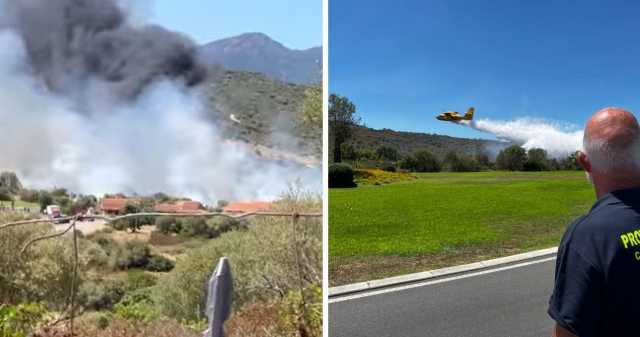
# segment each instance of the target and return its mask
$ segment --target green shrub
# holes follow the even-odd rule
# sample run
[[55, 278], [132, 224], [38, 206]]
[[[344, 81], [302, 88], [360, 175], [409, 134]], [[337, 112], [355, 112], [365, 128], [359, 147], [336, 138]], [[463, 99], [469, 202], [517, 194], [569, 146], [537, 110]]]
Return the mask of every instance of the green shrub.
[[113, 308], [115, 304], [121, 300], [125, 294], [124, 283], [117, 281], [106, 280], [104, 281], [85, 281], [80, 287], [78, 291], [78, 300], [85, 309], [94, 310], [108, 310]]
[[174, 268], [175, 264], [174, 262], [162, 256], [152, 256], [145, 267], [145, 269], [149, 271], [160, 272], [166, 272], [170, 271]]
[[305, 336], [322, 336], [322, 286], [314, 285], [306, 289], [289, 291], [284, 300], [280, 312], [280, 328], [282, 335], [299, 334]]
[[41, 191], [39, 194], [38, 202], [40, 205], [40, 209], [41, 211], [45, 209], [49, 205], [53, 204], [54, 202], [53, 198], [49, 192], [45, 191]]
[[103, 235], [98, 234], [91, 237], [91, 240], [95, 242], [102, 247], [106, 247], [111, 246], [115, 244], [115, 242], [111, 237], [104, 235]]
[[200, 217], [192, 217], [190, 218], [184, 218], [181, 222], [182, 226], [181, 233], [187, 236], [193, 237], [196, 236], [202, 236], [212, 238], [218, 235], [215, 229], [210, 226], [204, 218]]
[[501, 150], [496, 159], [496, 167], [501, 170], [518, 171], [523, 170], [527, 157], [525, 149], [517, 145], [513, 145]]
[[354, 172], [350, 165], [341, 163], [337, 163], [335, 164], [331, 164], [329, 168], [329, 188], [348, 188], [357, 186], [354, 180]]
[[154, 302], [152, 294], [153, 294], [153, 287], [147, 287], [145, 288], [141, 288], [127, 292], [127, 293], [121, 300], [118, 304], [126, 305], [130, 305], [138, 303], [153, 304]]
[[465, 154], [458, 154], [452, 151], [445, 156], [443, 162], [443, 166], [446, 171], [455, 172], [476, 172], [481, 170], [481, 166], [476, 159], [472, 157]]
[[549, 170], [549, 166], [546, 162], [532, 161], [528, 160], [524, 163], [523, 167], [523, 171], [547, 171]]
[[[140, 230], [142, 226], [149, 225], [154, 225], [156, 220], [154, 217], [148, 216], [141, 216], [137, 217], [129, 218], [117, 221], [111, 223], [111, 227], [117, 230], [122, 230], [120, 231], [129, 230], [132, 232], [136, 232]], [[139, 213], [145, 210], [138, 204], [129, 203], [125, 205], [123, 212], [125, 214], [130, 214]]]
[[14, 197], [11, 191], [6, 187], [0, 186], [0, 201], [6, 201], [10, 202], [14, 201]]
[[110, 258], [105, 248], [108, 247], [108, 242], [105, 238], [101, 238], [97, 240], [103, 243], [103, 244], [93, 241], [84, 241], [81, 258], [85, 260], [85, 265], [92, 267], [103, 267], [109, 265]]
[[96, 325], [100, 330], [103, 330], [107, 328], [110, 324], [110, 319], [106, 314], [102, 314], [97, 318]]
[[37, 330], [38, 326], [42, 323], [46, 315], [46, 310], [43, 305], [36, 303], [25, 303], [13, 306], [4, 304], [0, 304], [0, 336], [5, 337], [23, 337], [31, 335], [33, 331]]
[[248, 222], [245, 220], [240, 220], [231, 218], [223, 217], [218, 217], [207, 220], [207, 222], [210, 228], [210, 237], [217, 237], [224, 233], [234, 230], [244, 229], [248, 228]]
[[150, 256], [150, 249], [147, 243], [138, 240], [126, 241], [123, 246], [119, 248], [115, 256], [115, 264], [118, 268], [123, 269], [142, 267], [146, 266], [149, 260]]
[[396, 167], [393, 165], [388, 165], [386, 166], [385, 166], [383, 170], [389, 172], [396, 172]]
[[178, 225], [177, 227], [177, 222], [175, 217], [160, 217], [155, 220], [155, 226], [158, 231], [165, 234], [174, 233], [179, 233], [180, 229]]
[[114, 310], [115, 315], [119, 318], [133, 322], [149, 322], [160, 317], [159, 313], [155, 306], [152, 296], [152, 292], [151, 288], [140, 288], [140, 289], [127, 293], [115, 307]]
[[419, 150], [404, 159], [400, 162], [400, 168], [415, 172], [440, 172], [442, 168], [440, 162], [437, 157], [430, 152], [426, 150]]
[[157, 282], [157, 276], [137, 270], [132, 270], [127, 273], [127, 277], [125, 283], [125, 288], [127, 292], [130, 292], [154, 286]]
[[381, 160], [396, 161], [400, 159], [400, 155], [397, 149], [390, 147], [385, 146], [381, 146], [376, 150], [376, 154], [379, 159]]
[[158, 319], [160, 316], [152, 304], [141, 302], [134, 302], [132, 303], [119, 303], [115, 306], [114, 311], [116, 317], [132, 322], [138, 323], [141, 322], [146, 323]]
[[[28, 240], [40, 236], [53, 233], [52, 226], [46, 223], [5, 229], [0, 234], [0, 303], [7, 304], [16, 304], [28, 302], [41, 302], [46, 301], [48, 309], [55, 310], [64, 307], [69, 294], [73, 267], [73, 255], [72, 244], [69, 237], [63, 237], [52, 240], [44, 240], [31, 245], [22, 255], [20, 252]], [[24, 215], [14, 215], [10, 213], [1, 213], [0, 222], [19, 220], [24, 219]], [[82, 269], [84, 261], [80, 260]]]
[[[293, 237], [290, 218], [259, 218], [252, 221], [254, 225], [245, 230], [227, 232], [197, 248], [189, 250], [186, 254], [179, 257], [176, 267], [154, 287], [154, 299], [163, 314], [180, 320], [201, 318], [206, 290], [205, 286], [220, 257], [225, 256], [229, 258], [234, 278], [234, 307], [240, 307], [246, 303], [258, 300], [266, 300], [285, 296], [289, 289], [299, 287], [300, 281], [297, 277], [298, 266], [296, 256], [291, 251], [295, 248], [302, 255], [300, 259], [305, 277], [304, 283], [314, 279], [319, 283], [322, 272], [322, 230], [321, 221], [317, 219], [299, 219], [296, 241]], [[277, 211], [317, 211], [317, 207], [299, 207], [277, 204]], [[298, 201], [300, 205], [304, 206], [305, 201]]]
[[527, 157], [526, 161], [523, 166], [523, 171], [549, 171], [552, 167], [552, 162], [548, 158], [547, 152], [543, 149], [539, 148], [530, 148], [527, 153]]
[[129, 222], [125, 220], [117, 220], [119, 221], [114, 221], [110, 223], [111, 228], [115, 229], [113, 230], [123, 231], [127, 230], [129, 227]]

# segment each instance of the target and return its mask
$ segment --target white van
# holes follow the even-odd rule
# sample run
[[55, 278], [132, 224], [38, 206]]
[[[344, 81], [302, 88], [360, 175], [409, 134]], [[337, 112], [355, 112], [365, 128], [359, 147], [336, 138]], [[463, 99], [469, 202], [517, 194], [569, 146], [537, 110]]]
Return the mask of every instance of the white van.
[[56, 205], [48, 205], [45, 210], [45, 215], [49, 216], [51, 218], [57, 218], [61, 216], [61, 213], [60, 206]]

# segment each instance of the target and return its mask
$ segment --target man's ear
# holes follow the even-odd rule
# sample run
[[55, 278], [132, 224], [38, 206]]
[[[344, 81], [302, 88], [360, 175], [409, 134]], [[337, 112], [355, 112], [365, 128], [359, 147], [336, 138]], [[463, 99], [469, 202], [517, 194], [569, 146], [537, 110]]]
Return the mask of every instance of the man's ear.
[[587, 156], [584, 152], [580, 151], [578, 151], [576, 157], [578, 163], [585, 171], [590, 173], [592, 168], [591, 169], [591, 164]]

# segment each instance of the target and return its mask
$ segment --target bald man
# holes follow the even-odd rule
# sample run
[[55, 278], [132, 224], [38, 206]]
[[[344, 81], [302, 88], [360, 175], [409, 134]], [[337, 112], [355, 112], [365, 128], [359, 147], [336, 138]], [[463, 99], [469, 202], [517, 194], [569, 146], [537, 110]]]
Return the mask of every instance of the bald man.
[[555, 286], [549, 304], [549, 314], [556, 322], [553, 336], [561, 337], [568, 336], [588, 337], [603, 336], [640, 336], [640, 275], [640, 128], [634, 114], [619, 108], [606, 108], [594, 114], [588, 122], [584, 132], [583, 151], [578, 154], [577, 159], [586, 172], [588, 179], [593, 185], [598, 200], [586, 215], [578, 219], [568, 227], [559, 246], [555, 275]]

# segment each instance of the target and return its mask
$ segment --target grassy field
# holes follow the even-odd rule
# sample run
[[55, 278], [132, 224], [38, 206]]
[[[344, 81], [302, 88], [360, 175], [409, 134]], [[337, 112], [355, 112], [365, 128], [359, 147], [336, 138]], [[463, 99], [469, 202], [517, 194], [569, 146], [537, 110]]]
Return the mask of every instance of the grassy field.
[[577, 216], [587, 211], [596, 198], [583, 172], [479, 172], [475, 173], [435, 173], [417, 174], [417, 179], [378, 186], [364, 185], [351, 189], [330, 189], [329, 194], [329, 228], [330, 284], [336, 285], [425, 270], [557, 245], [568, 223]]
[[[17, 199], [15, 202], [15, 207], [18, 208], [31, 208], [36, 210], [40, 210], [40, 205], [36, 203], [32, 203], [24, 201]], [[11, 202], [4, 201], [0, 201], [0, 206], [11, 207]]]

